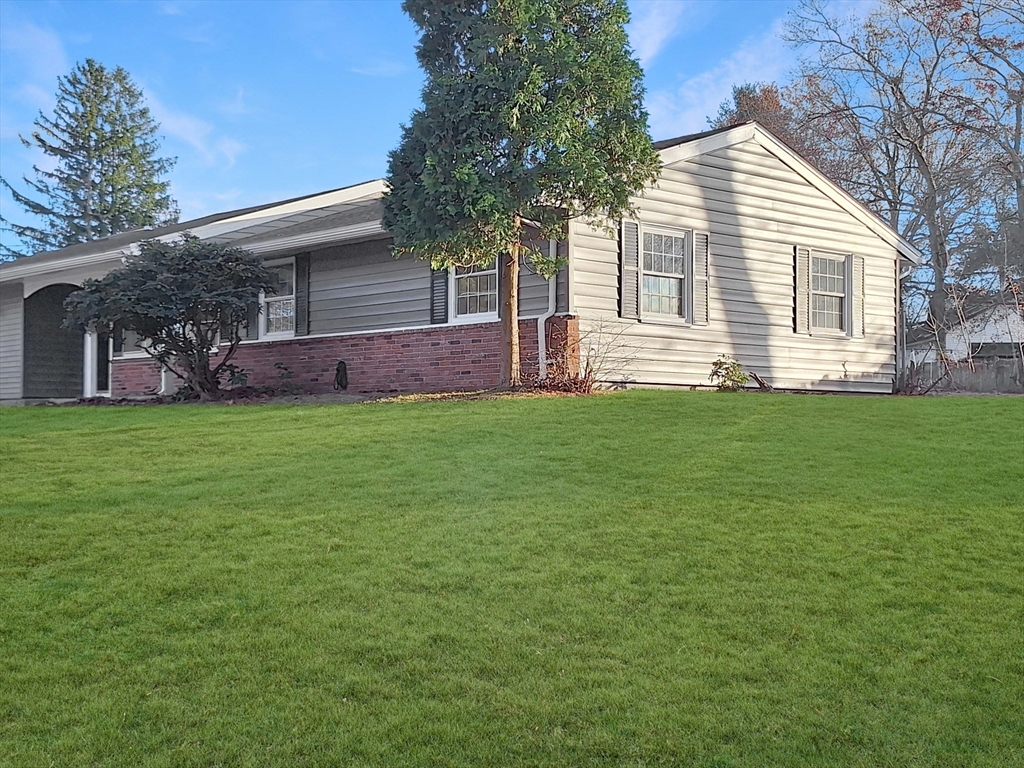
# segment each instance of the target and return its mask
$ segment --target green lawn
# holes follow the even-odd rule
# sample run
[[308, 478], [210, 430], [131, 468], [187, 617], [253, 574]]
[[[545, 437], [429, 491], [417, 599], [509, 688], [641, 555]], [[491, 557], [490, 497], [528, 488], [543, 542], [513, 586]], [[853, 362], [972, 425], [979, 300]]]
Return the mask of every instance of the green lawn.
[[1011, 398], [858, 398], [633, 391], [594, 398], [274, 407], [7, 408], [0, 410], [0, 766], [1009, 766], [1024, 762], [1024, 400]]

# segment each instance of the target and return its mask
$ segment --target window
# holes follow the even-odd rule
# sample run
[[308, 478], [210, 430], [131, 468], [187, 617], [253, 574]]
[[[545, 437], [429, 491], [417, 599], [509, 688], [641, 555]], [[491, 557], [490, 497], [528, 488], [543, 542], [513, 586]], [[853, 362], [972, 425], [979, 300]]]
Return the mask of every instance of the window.
[[811, 259], [811, 301], [810, 312], [812, 329], [841, 332], [845, 332], [846, 272], [846, 258], [813, 255]]
[[294, 335], [295, 327], [295, 273], [294, 260], [266, 263], [265, 267], [276, 277], [277, 288], [273, 295], [261, 295], [261, 337], [285, 337]]
[[496, 317], [498, 310], [497, 258], [489, 264], [484, 266], [458, 267], [453, 271], [455, 288], [453, 292], [454, 296], [454, 317], [480, 320], [484, 316]]
[[643, 231], [642, 266], [642, 313], [666, 315], [682, 318], [685, 316], [684, 283], [686, 272], [686, 237], [683, 233], [670, 234], [648, 231]]

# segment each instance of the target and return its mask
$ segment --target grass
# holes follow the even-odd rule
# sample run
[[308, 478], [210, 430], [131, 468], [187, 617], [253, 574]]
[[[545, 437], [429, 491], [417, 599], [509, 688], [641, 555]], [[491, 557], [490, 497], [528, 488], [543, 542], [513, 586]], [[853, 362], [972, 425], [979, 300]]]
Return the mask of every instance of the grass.
[[0, 410], [0, 765], [6, 766], [996, 766], [1024, 765], [1024, 409], [1019, 398], [854, 398], [633, 391], [605, 397], [278, 407], [29, 408]]

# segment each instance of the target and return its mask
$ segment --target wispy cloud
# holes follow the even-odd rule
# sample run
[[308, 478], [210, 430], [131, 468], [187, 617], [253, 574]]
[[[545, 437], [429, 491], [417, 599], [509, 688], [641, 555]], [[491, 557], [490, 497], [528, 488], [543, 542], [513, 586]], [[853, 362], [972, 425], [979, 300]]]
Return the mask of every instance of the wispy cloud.
[[247, 148], [244, 144], [232, 138], [215, 136], [215, 129], [212, 124], [196, 116], [169, 108], [152, 93], [148, 91], [147, 100], [152, 113], [163, 133], [192, 147], [205, 165], [216, 165], [221, 164], [229, 168], [234, 165], [238, 157]]
[[631, 4], [633, 15], [627, 30], [632, 48], [644, 69], [649, 66], [670, 40], [688, 28], [695, 26], [703, 12], [700, 4], [691, 0], [634, 0]]
[[686, 79], [678, 87], [651, 92], [646, 105], [650, 114], [651, 130], [656, 139], [705, 130], [708, 118], [716, 114], [721, 103], [731, 97], [732, 86], [749, 82], [766, 82], [780, 80], [795, 62], [795, 54], [780, 37], [785, 19], [779, 18], [764, 34], [747, 39], [727, 57], [712, 68]]
[[181, 213], [181, 220], [186, 221], [208, 215], [214, 212], [229, 210], [234, 208], [245, 207], [246, 203], [243, 198], [243, 189], [235, 187], [221, 193], [206, 194], [186, 191], [182, 194], [178, 194], [176, 199]]
[[239, 87], [234, 98], [220, 103], [217, 108], [223, 114], [231, 116], [238, 116], [252, 113], [245, 101], [243, 88]]
[[6, 19], [0, 27], [0, 46], [6, 56], [13, 56], [22, 68], [23, 80], [13, 91], [16, 97], [40, 109], [50, 109], [54, 103], [58, 77], [68, 74], [71, 66], [61, 40], [54, 31], [27, 22]]
[[392, 61], [378, 60], [378, 61], [358, 67], [351, 68], [352, 73], [375, 77], [394, 77], [402, 75], [407, 71], [407, 67], [403, 63]]

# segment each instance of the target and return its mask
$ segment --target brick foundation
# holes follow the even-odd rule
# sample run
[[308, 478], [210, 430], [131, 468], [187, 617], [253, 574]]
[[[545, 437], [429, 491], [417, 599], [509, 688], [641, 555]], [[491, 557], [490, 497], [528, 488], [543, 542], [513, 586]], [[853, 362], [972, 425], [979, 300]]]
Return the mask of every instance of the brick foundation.
[[[276, 386], [286, 383], [308, 393], [332, 392], [337, 361], [344, 360], [348, 367], [349, 393], [401, 393], [485, 389], [499, 386], [501, 341], [500, 323], [487, 323], [360, 335], [297, 339], [239, 345], [232, 362], [245, 371], [250, 386]], [[160, 386], [160, 372], [150, 360], [114, 360], [111, 375], [112, 397], [156, 393]], [[520, 324], [521, 357], [524, 382], [534, 379], [538, 373], [537, 320], [522, 320]], [[556, 316], [549, 319], [546, 326], [548, 348], [555, 354], [567, 341], [572, 349], [578, 336], [577, 319], [567, 316]], [[278, 362], [292, 374], [284, 380]]]

